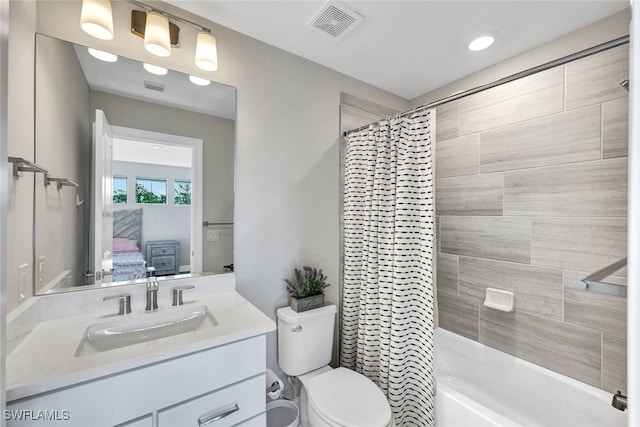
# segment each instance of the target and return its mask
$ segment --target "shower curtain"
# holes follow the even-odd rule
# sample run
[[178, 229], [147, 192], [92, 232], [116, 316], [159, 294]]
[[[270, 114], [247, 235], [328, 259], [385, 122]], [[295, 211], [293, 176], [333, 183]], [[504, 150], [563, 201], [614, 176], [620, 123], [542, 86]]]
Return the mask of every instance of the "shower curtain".
[[340, 364], [363, 374], [379, 385], [389, 400], [397, 426], [431, 426], [435, 425], [434, 408], [433, 345], [434, 301], [433, 255], [434, 239], [434, 195], [430, 130], [430, 113], [424, 110], [409, 117], [397, 117], [381, 121], [346, 137], [344, 216], [344, 283], [343, 290]]

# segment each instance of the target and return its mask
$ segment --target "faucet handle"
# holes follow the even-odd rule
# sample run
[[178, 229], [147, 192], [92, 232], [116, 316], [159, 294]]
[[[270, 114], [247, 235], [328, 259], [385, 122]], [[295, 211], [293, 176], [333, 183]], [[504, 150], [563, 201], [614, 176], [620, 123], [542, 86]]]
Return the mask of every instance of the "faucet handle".
[[182, 297], [183, 293], [183, 290], [193, 289], [196, 287], [193, 285], [187, 285], [183, 286], [178, 286], [173, 288], [173, 293], [172, 306], [178, 306], [183, 305], [183, 301]]
[[119, 310], [118, 314], [120, 315], [131, 314], [131, 294], [119, 294], [121, 295], [116, 295], [104, 297], [103, 301], [114, 299], [119, 299]]

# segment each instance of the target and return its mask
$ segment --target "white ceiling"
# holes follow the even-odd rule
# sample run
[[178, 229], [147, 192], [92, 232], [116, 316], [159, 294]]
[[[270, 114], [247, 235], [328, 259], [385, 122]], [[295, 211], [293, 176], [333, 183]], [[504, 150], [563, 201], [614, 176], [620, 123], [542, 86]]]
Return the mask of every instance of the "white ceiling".
[[[566, 34], [618, 12], [629, 6], [629, 0], [531, 1], [520, 0], [486, 1], [418, 1], [377, 1], [354, 0], [337, 2], [363, 15], [364, 21], [340, 42], [305, 26], [325, 2], [316, 0], [270, 1], [167, 0], [172, 4], [220, 24], [408, 99], [414, 98], [479, 70]], [[466, 46], [473, 37], [488, 32], [496, 36], [495, 44], [483, 52], [470, 52]]]
[[[114, 138], [113, 143], [113, 160], [118, 161], [140, 163], [189, 168], [192, 168], [192, 149], [187, 147], [174, 145], [164, 144], [160, 142], [151, 142], [118, 138]], [[145, 159], [141, 163], [140, 159]]]

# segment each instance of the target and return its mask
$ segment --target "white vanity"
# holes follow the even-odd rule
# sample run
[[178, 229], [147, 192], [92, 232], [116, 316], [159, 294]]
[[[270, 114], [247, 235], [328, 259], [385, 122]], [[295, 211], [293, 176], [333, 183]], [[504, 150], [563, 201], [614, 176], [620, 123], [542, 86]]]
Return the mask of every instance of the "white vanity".
[[[7, 373], [8, 426], [38, 425], [93, 426], [197, 426], [266, 425], [265, 406], [266, 334], [275, 330], [274, 322], [235, 292], [235, 278], [233, 274], [161, 281], [158, 296], [159, 310], [154, 313], [145, 312], [145, 284], [87, 292], [77, 292], [37, 297], [9, 317]], [[176, 334], [156, 339], [143, 338], [136, 344], [115, 343], [115, 348], [97, 349], [86, 342], [88, 330], [113, 333], [111, 325], [124, 326], [118, 333], [133, 331], [142, 320], [163, 319], [157, 324], [166, 323], [167, 318], [179, 318], [190, 311], [200, 313], [204, 308], [209, 319]], [[118, 315], [118, 302], [102, 298], [131, 293], [132, 314]], [[195, 289], [184, 290], [184, 305], [175, 308], [171, 304], [172, 287], [195, 285]]]

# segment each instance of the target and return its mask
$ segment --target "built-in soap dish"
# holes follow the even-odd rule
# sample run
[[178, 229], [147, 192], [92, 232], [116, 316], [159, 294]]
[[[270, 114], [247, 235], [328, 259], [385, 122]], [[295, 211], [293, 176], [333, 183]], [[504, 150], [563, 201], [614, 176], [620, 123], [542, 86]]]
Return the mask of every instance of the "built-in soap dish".
[[486, 298], [485, 296], [484, 306], [497, 310], [506, 312], [510, 312], [514, 311], [514, 296], [513, 292], [501, 290], [493, 288], [487, 288], [486, 291]]

